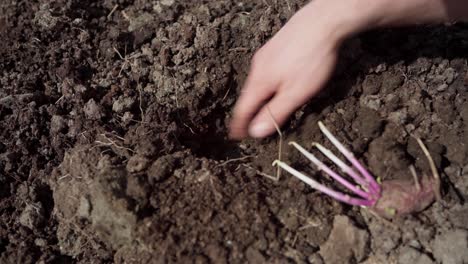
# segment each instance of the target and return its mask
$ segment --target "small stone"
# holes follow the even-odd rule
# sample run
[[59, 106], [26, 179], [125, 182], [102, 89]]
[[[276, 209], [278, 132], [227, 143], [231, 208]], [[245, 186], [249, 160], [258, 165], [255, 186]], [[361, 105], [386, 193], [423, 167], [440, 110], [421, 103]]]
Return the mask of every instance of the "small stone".
[[38, 238], [34, 240], [35, 245], [39, 247], [45, 247], [47, 245], [47, 241], [46, 240], [41, 238]]
[[444, 83], [445, 84], [440, 84], [442, 85], [438, 86], [436, 90], [439, 92], [443, 92], [444, 91], [448, 88], [448, 84]]
[[450, 264], [461, 264], [468, 263], [468, 231], [461, 229], [456, 229], [452, 230], [445, 231], [435, 237], [433, 249], [433, 256], [437, 259], [439, 263]]
[[414, 124], [407, 124], [405, 127], [406, 131], [408, 131], [408, 133], [412, 133], [416, 128]]
[[448, 84], [454, 83], [453, 82], [456, 76], [456, 73], [454, 69], [452, 68], [447, 68], [444, 72], [443, 74], [445, 78], [445, 82]]
[[366, 95], [368, 96], [364, 96], [360, 97], [360, 105], [364, 107], [370, 108], [370, 109], [378, 111], [381, 108], [382, 104], [382, 100], [376, 95]]
[[461, 138], [454, 131], [450, 131], [444, 135], [444, 137], [446, 141], [447, 151], [446, 156], [451, 162], [461, 166], [464, 164], [466, 164], [466, 160], [468, 156], [468, 150], [464, 145], [460, 143]]
[[129, 160], [126, 167], [128, 172], [135, 173], [140, 172], [147, 168], [149, 164], [149, 160], [146, 158], [142, 156], [138, 155], [133, 155]]
[[382, 74], [385, 81], [385, 82], [382, 83], [381, 91], [385, 93], [390, 93], [396, 91], [404, 82], [404, 76], [400, 74], [395, 74], [388, 72], [386, 72]]
[[379, 92], [382, 85], [382, 77], [378, 75], [368, 75], [362, 84], [363, 93], [367, 95], [371, 95], [375, 94]]
[[78, 216], [85, 219], [90, 217], [92, 206], [90, 200], [86, 197], [82, 196], [80, 199], [80, 203], [77, 212], [77, 216]]
[[83, 43], [87, 42], [90, 38], [90, 34], [89, 33], [85, 31], [81, 31], [78, 37], [79, 42], [83, 44]]
[[387, 65], [385, 63], [381, 63], [383, 64], [380, 64], [376, 67], [375, 72], [377, 73], [379, 73], [383, 72], [387, 70]]
[[468, 127], [468, 101], [466, 101], [466, 103], [465, 101], [461, 107], [460, 115], [461, 117], [464, 121], [466, 127]]
[[122, 122], [127, 125], [134, 120], [134, 115], [130, 112], [126, 111], [122, 117]]
[[121, 96], [113, 103], [112, 110], [117, 113], [121, 113], [125, 111], [127, 111], [131, 109], [135, 103], [135, 99], [131, 97], [123, 96]]
[[86, 92], [87, 90], [86, 86], [79, 84], [78, 86], [77, 84], [74, 88], [74, 91], [77, 93], [82, 94]]
[[65, 119], [61, 116], [55, 115], [53, 115], [51, 119], [50, 129], [52, 133], [56, 133], [61, 132], [67, 128], [67, 123]]
[[277, 215], [278, 219], [287, 229], [294, 230], [298, 228], [299, 226], [299, 220], [297, 215], [291, 212], [291, 211], [290, 207], [286, 206], [281, 208]]
[[215, 48], [218, 44], [220, 36], [219, 37], [219, 32], [216, 28], [212, 27], [200, 26], [196, 28], [196, 36], [194, 40], [195, 47], [198, 48]]
[[168, 6], [172, 6], [175, 2], [175, 0], [161, 0], [160, 4], [161, 3], [163, 5]]
[[41, 225], [44, 221], [44, 209], [41, 203], [37, 202], [39, 203], [27, 204], [20, 216], [19, 220], [20, 224], [31, 229], [32, 230], [36, 228]]
[[304, 255], [298, 250], [291, 248], [288, 248], [284, 254], [284, 256], [288, 258], [289, 259], [293, 260], [294, 263], [302, 264], [305, 263], [305, 259], [306, 259]]
[[176, 160], [171, 155], [167, 155], [159, 158], [152, 164], [147, 173], [151, 182], [160, 182], [164, 180], [169, 177], [172, 172], [174, 171], [175, 167]]
[[265, 257], [263, 255], [260, 251], [251, 247], [249, 248], [248, 248], [246, 252], [246, 256], [248, 263], [266, 263]]
[[84, 107], [84, 112], [87, 118], [93, 120], [97, 120], [101, 119], [104, 115], [104, 114], [100, 105], [97, 104], [94, 100], [95, 99], [90, 99], [86, 104]]
[[413, 263], [414, 264], [430, 264], [434, 263], [426, 254], [422, 253], [411, 247], [408, 246], [401, 249], [398, 259], [398, 263], [401, 264]]
[[406, 108], [403, 108], [399, 110], [391, 113], [388, 116], [388, 120], [400, 125], [404, 125], [407, 122], [408, 118], [408, 112]]
[[131, 32], [135, 31], [144, 27], [147, 25], [151, 24], [154, 20], [154, 17], [149, 13], [144, 13], [133, 19], [130, 19], [130, 23], [128, 27], [128, 31]]
[[309, 255], [308, 262], [311, 264], [324, 264], [323, 260], [319, 254], [314, 254], [310, 256]]
[[59, 21], [59, 18], [52, 15], [51, 11], [48, 4], [43, 4], [35, 14], [34, 20], [35, 24], [39, 25], [43, 30], [51, 30], [56, 27]]
[[326, 263], [350, 263], [353, 258], [360, 262], [366, 258], [369, 241], [369, 235], [366, 230], [362, 230], [353, 225], [351, 221], [347, 216], [339, 215], [335, 217], [332, 231], [328, 239], [320, 248], [320, 254]]
[[448, 59], [444, 59], [439, 63], [438, 67], [442, 69], [448, 67], [449, 65], [449, 61]]
[[383, 125], [383, 121], [380, 116], [379, 113], [371, 109], [363, 107], [358, 112], [358, 116], [354, 121], [352, 125], [353, 130], [360, 134], [363, 138], [373, 138], [378, 136], [382, 129]]

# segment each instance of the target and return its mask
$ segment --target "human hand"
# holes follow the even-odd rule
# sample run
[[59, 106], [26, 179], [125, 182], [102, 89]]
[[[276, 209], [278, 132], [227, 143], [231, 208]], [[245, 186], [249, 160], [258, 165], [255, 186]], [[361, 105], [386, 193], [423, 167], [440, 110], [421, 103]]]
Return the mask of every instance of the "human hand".
[[230, 127], [230, 136], [234, 139], [242, 139], [249, 135], [253, 137], [260, 138], [267, 136], [275, 131], [274, 123], [272, 122], [268, 108], [276, 121], [279, 125], [283, 124], [292, 113], [323, 87], [332, 74], [336, 62], [339, 45], [345, 35], [345, 28], [339, 28], [340, 24], [327, 14], [320, 11], [320, 6], [311, 4], [300, 11], [267, 43], [254, 55], [249, 75], [234, 110], [234, 114]]
[[[369, 28], [391, 25], [400, 25], [443, 21], [451, 18], [444, 7], [447, 0], [385, 0], [381, 1], [353, 0], [314, 0], [293, 16], [289, 22], [267, 43], [254, 55], [249, 75], [234, 110], [230, 126], [230, 138], [235, 139], [243, 139], [249, 135], [256, 138], [261, 138], [269, 135], [275, 131], [274, 124], [271, 120], [269, 110], [278, 124], [282, 125], [293, 112], [321, 89], [330, 77], [333, 71], [337, 58], [338, 49], [343, 40], [350, 35]], [[461, 6], [461, 0], [449, 0]], [[463, 4], [465, 8], [460, 8], [466, 11], [468, 4]]]

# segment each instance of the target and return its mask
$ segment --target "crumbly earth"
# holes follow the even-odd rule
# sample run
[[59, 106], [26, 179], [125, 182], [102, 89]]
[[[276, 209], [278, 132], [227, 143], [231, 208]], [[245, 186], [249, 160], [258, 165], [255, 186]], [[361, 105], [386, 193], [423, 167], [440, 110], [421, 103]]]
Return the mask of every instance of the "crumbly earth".
[[[0, 263], [365, 263], [467, 263], [468, 227], [468, 87], [468, 28], [463, 25], [412, 28], [367, 33], [350, 40], [345, 44], [336, 73], [325, 90], [301, 109], [284, 128], [285, 141], [294, 140], [309, 148], [312, 141], [319, 141], [331, 146], [319, 132], [317, 121], [322, 120], [381, 180], [411, 177], [408, 168], [413, 163], [421, 176], [431, 174], [427, 161], [412, 136], [418, 136], [426, 142], [443, 179], [442, 188], [443, 200], [420, 213], [389, 223], [375, 217], [366, 210], [342, 205], [314, 191], [289, 175], [283, 174], [277, 183], [258, 174], [275, 174], [271, 164], [277, 155], [277, 138], [231, 142], [226, 138], [226, 128], [232, 108], [246, 75], [251, 55], [277, 31], [306, 1], [257, 0], [253, 1], [93, 0], [5, 0], [0, 3], [0, 205]], [[289, 163], [308, 172], [311, 176], [335, 187], [332, 182], [308, 166], [304, 158], [286, 146], [282, 156]]]

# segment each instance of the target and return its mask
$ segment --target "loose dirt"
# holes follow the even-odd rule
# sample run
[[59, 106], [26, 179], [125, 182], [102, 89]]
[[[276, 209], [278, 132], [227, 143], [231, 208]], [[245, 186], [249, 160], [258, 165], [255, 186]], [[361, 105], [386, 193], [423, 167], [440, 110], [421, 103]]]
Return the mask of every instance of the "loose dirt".
[[[251, 55], [276, 32], [306, 1], [196, 1], [92, 0], [20, 1], [7, 0], [0, 2], [0, 126], [0, 263], [392, 263], [467, 263], [468, 229], [468, 144], [468, 27], [459, 25], [388, 30], [363, 34], [346, 42], [335, 76], [323, 92], [298, 111], [284, 129], [285, 141], [295, 140], [307, 146], [315, 140], [331, 146], [320, 133], [316, 122], [321, 120], [367, 165], [372, 173], [384, 180], [411, 176], [407, 167], [414, 163], [420, 176], [430, 174], [427, 161], [412, 136], [419, 136], [427, 144], [443, 179], [443, 201], [416, 215], [388, 223], [371, 215], [368, 211], [343, 205], [319, 194], [284, 172], [278, 183], [261, 176], [258, 172], [274, 174], [271, 163], [277, 156], [277, 138], [229, 142], [226, 134], [230, 113], [247, 73]], [[305, 159], [288, 146], [282, 154], [285, 160], [327, 184], [334, 184], [309, 166]]]

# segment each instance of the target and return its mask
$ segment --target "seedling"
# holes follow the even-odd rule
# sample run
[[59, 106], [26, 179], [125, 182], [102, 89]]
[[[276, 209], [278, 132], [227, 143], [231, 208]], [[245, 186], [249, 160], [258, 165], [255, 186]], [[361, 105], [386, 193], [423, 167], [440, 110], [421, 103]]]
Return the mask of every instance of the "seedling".
[[347, 150], [325, 126], [322, 122], [319, 122], [319, 127], [322, 132], [343, 155], [351, 164], [351, 167], [345, 163], [328, 149], [318, 143], [311, 144], [341, 169], [354, 182], [351, 182], [333, 170], [321, 161], [314, 155], [295, 142], [290, 143], [319, 169], [324, 172], [347, 189], [351, 195], [334, 190], [316, 181], [279, 160], [277, 160], [272, 164], [281, 168], [288, 172], [313, 188], [341, 202], [356, 206], [368, 208], [380, 216], [389, 219], [421, 211], [431, 204], [436, 198], [440, 199], [439, 188], [440, 190], [440, 178], [432, 158], [423, 142], [418, 138], [416, 139], [428, 160], [433, 176], [432, 178], [427, 177], [423, 177], [419, 180], [413, 168], [412, 172], [414, 179], [414, 183], [410, 180], [392, 180], [380, 182], [380, 179], [376, 180], [371, 174], [355, 157], [353, 153]]

